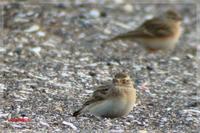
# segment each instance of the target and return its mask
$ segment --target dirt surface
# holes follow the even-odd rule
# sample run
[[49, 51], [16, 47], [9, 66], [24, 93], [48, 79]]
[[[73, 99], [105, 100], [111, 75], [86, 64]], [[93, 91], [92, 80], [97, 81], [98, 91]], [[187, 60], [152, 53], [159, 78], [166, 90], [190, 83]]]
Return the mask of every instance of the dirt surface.
[[[197, 79], [198, 65], [196, 58], [197, 52], [196, 31], [197, 21], [196, 12], [197, 6], [194, 4], [144, 4], [127, 2], [122, 0], [102, 1], [98, 1], [88, 0], [84, 3], [77, 0], [75, 1], [70, 1], [65, 4], [48, 3], [42, 4], [19, 3], [1, 5], [3, 27], [1, 35], [3, 40], [0, 46], [0, 120], [0, 129], [5, 132], [9, 131], [18, 132], [44, 132], [48, 131], [53, 132], [92, 132], [139, 132], [143, 133], [148, 132], [159, 132], [188, 133], [192, 132], [197, 133], [200, 122], [199, 96], [197, 94], [197, 89], [200, 83]], [[86, 114], [76, 118], [72, 116], [73, 111], [80, 107], [84, 101], [90, 96], [93, 91], [94, 87], [111, 80], [115, 73], [124, 70], [128, 71], [135, 82], [135, 87], [137, 90], [138, 99], [137, 105], [129, 115], [125, 117], [115, 119], [97, 118], [89, 114]], [[175, 50], [167, 53], [160, 52], [153, 54], [147, 53], [141, 46], [129, 41], [124, 42], [118, 41], [102, 45], [103, 41], [115, 35], [125, 32], [138, 26], [145, 20], [170, 8], [173, 8], [179, 11], [183, 17], [183, 22], [184, 32]], [[31, 122], [23, 123], [7, 122], [8, 118], [25, 117], [31, 118]], [[146, 89], [140, 89], [143, 84], [146, 84]]]

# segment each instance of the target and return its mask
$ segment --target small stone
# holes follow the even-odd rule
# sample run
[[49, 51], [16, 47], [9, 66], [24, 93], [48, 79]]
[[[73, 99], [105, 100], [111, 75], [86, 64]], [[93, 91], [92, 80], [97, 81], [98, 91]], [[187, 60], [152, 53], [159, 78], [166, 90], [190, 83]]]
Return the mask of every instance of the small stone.
[[0, 47], [0, 52], [6, 52], [6, 49], [2, 47]]
[[85, 90], [85, 92], [89, 94], [93, 93], [93, 91], [91, 90]]
[[124, 10], [125, 11], [128, 13], [134, 12], [133, 11], [133, 6], [130, 4], [126, 4], [126, 6], [125, 4], [123, 8]]
[[166, 122], [168, 119], [165, 117], [164, 116], [161, 120], [162, 122]]
[[193, 76], [195, 75], [192, 73], [190, 73], [186, 71], [185, 72], [184, 70], [183, 75], [192, 77]]
[[4, 118], [8, 117], [9, 114], [7, 113], [0, 112], [0, 118]]
[[60, 3], [56, 5], [58, 8], [65, 9], [66, 7], [66, 5], [62, 3]]
[[21, 55], [22, 49], [23, 48], [17, 47], [15, 50], [15, 52], [19, 55]]
[[173, 109], [169, 107], [170, 108], [166, 108], [167, 111], [169, 111]]
[[185, 56], [189, 59], [193, 59], [195, 57], [193, 55], [189, 54], [188, 54]]
[[63, 121], [62, 124], [70, 126], [73, 130], [77, 130], [77, 127], [75, 126], [73, 126], [75, 125], [69, 122]]
[[146, 70], [152, 71], [154, 68], [153, 67], [148, 65], [146, 68], [148, 69]]
[[193, 118], [192, 117], [188, 117], [187, 116], [186, 121], [193, 121]]
[[45, 37], [46, 35], [46, 33], [41, 31], [38, 31], [36, 34], [40, 37]]
[[148, 133], [146, 129], [142, 130], [139, 130], [138, 133]]
[[30, 21], [29, 19], [16, 17], [14, 20], [15, 23], [26, 23]]
[[[23, 37], [21, 37], [20, 41], [24, 43], [28, 43], [29, 41], [27, 38]], [[19, 46], [22, 48], [24, 46]]]
[[185, 24], [190, 24], [191, 23], [191, 19], [187, 16], [185, 16], [183, 20]]
[[178, 57], [172, 57], [171, 60], [176, 61], [180, 61], [180, 58]]
[[22, 117], [25, 117], [27, 115], [23, 112], [20, 113]]
[[112, 33], [111, 30], [107, 29], [105, 29], [102, 31], [106, 34], [111, 34]]
[[196, 102], [189, 102], [188, 104], [187, 102], [185, 106], [188, 107], [197, 107], [198, 105], [198, 103]]
[[114, 129], [110, 130], [110, 133], [123, 133], [125, 131], [122, 129]]
[[48, 123], [41, 121], [39, 123], [44, 126], [49, 127], [50, 127]]
[[128, 115], [127, 118], [134, 118], [134, 116], [132, 115]]
[[34, 32], [38, 31], [40, 29], [39, 25], [34, 25], [25, 30], [25, 32], [31, 33]]
[[28, 11], [26, 15], [29, 16], [29, 17], [34, 15], [36, 13], [32, 11], [29, 11], [29, 13]]
[[40, 56], [41, 48], [42, 47], [34, 47], [36, 48], [31, 48], [30, 51], [34, 53], [39, 56]]
[[89, 13], [91, 17], [96, 18], [100, 17], [100, 12], [98, 11], [100, 10], [94, 9], [89, 12], [91, 13]]
[[89, 75], [93, 77], [97, 75], [96, 74], [95, 72], [91, 72], [90, 70]]
[[135, 65], [132, 67], [136, 70], [134, 71], [141, 71], [142, 67], [141, 65]]
[[86, 34], [84, 33], [80, 33], [78, 37], [80, 39], [87, 37], [86, 36]]
[[62, 17], [66, 16], [66, 12], [62, 11], [64, 12], [60, 12], [58, 15], [58, 17]]
[[100, 13], [101, 18], [102, 17], [106, 17], [107, 15], [107, 13], [103, 11], [101, 12]]
[[12, 127], [15, 128], [21, 129], [25, 127], [19, 124], [11, 124]]
[[168, 79], [164, 81], [166, 82], [164, 83], [173, 85], [177, 84], [175, 81]]
[[124, 3], [124, 0], [115, 0], [113, 1], [117, 4], [121, 4]]

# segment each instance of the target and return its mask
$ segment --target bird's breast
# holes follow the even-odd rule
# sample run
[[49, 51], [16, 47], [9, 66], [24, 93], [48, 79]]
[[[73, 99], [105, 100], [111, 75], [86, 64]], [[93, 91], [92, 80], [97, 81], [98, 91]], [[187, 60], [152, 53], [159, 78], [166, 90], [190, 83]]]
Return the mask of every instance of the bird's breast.
[[105, 100], [97, 104], [90, 108], [90, 112], [94, 114], [95, 115], [104, 117], [108, 117], [112, 118], [122, 116], [130, 112], [132, 109], [134, 105], [134, 102], [129, 102], [127, 98], [122, 97], [120, 98], [113, 98]]

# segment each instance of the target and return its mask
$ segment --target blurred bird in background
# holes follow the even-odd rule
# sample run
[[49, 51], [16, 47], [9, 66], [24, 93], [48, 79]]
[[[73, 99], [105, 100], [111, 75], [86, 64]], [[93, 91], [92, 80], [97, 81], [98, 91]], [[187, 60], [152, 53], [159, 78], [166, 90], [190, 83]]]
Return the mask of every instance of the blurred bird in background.
[[146, 20], [144, 23], [134, 30], [118, 35], [110, 39], [105, 42], [106, 43], [119, 40], [127, 40], [139, 43], [141, 45], [150, 52], [154, 52], [160, 50], [165, 51], [169, 50], [173, 50], [179, 40], [182, 31], [181, 26], [182, 17], [176, 11], [172, 10], [168, 10], [162, 14], [149, 20]]

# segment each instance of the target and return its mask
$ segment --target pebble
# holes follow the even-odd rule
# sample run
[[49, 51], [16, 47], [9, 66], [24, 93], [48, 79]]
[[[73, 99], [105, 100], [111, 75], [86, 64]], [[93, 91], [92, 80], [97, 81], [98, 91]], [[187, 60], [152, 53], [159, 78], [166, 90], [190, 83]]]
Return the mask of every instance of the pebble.
[[23, 13], [19, 13], [15, 16], [18, 18], [25, 18], [27, 15]]
[[26, 23], [30, 21], [29, 19], [16, 17], [14, 20], [15, 23]]
[[127, 118], [134, 118], [134, 116], [132, 115], [128, 115]]
[[123, 4], [124, 2], [124, 0], [115, 0], [113, 1], [117, 4]]
[[103, 30], [104, 34], [108, 34], [108, 35], [112, 33], [112, 31], [107, 28], [106, 28]]
[[38, 31], [36, 34], [40, 37], [45, 37], [46, 35], [46, 33], [41, 31]]
[[127, 4], [123, 6], [123, 10], [127, 12], [128, 13], [134, 12], [133, 11], [133, 6], [131, 4]]
[[6, 49], [1, 47], [0, 48], [0, 52], [6, 52]]
[[[28, 43], [29, 41], [27, 38], [23, 37], [21, 37], [20, 41], [24, 43]], [[21, 47], [23, 47], [22, 45]]]
[[69, 122], [63, 121], [62, 124], [70, 126], [73, 130], [77, 130], [77, 127], [75, 126], [73, 126], [75, 125]]
[[80, 39], [87, 37], [86, 36], [86, 34], [84, 33], [80, 33], [78, 37]]
[[42, 44], [45, 46], [46, 46], [54, 48], [56, 44], [60, 43], [62, 41], [58, 38], [50, 37], [52, 38], [50, 38]]
[[4, 113], [0, 112], [0, 118], [5, 118], [10, 114], [8, 113]]
[[90, 11], [89, 14], [91, 17], [96, 18], [100, 17], [100, 13], [99, 10], [95, 9], [94, 9]]
[[85, 90], [86, 93], [90, 94], [94, 92], [95, 91], [89, 90]]
[[124, 131], [125, 130], [119, 129], [120, 130], [113, 129], [109, 131], [111, 132], [109, 133], [123, 133]]
[[184, 23], [186, 24], [190, 24], [191, 22], [191, 21], [190, 17], [186, 16], [185, 16], [183, 20]]
[[186, 71], [185, 72], [184, 70], [183, 75], [192, 77], [193, 76], [195, 75], [192, 73], [190, 73]]
[[142, 130], [139, 130], [138, 133], [148, 133], [146, 129]]
[[178, 57], [171, 57], [171, 60], [176, 61], [180, 61], [180, 58]]
[[188, 117], [187, 116], [186, 121], [193, 121], [193, 118], [192, 117]]
[[47, 123], [42, 121], [41, 121], [39, 123], [44, 126], [49, 127], [51, 126]]
[[89, 75], [93, 77], [97, 75], [95, 72], [90, 71], [89, 74]]
[[177, 83], [175, 81], [171, 80], [165, 80], [165, 83], [168, 84], [175, 85]]
[[170, 108], [166, 108], [167, 111], [169, 111], [173, 109], [169, 107]]
[[143, 19], [148, 20], [153, 18], [153, 15], [147, 15], [143, 17], [145, 18]]
[[24, 126], [17, 124], [11, 124], [12, 127], [15, 128], [21, 129], [25, 127]]
[[190, 59], [193, 59], [195, 57], [191, 54], [187, 54], [186, 57]]
[[62, 11], [64, 12], [60, 12], [58, 15], [59, 17], [63, 17], [66, 16], [66, 12]]
[[166, 122], [168, 119], [165, 117], [164, 116], [161, 120], [162, 122]]
[[148, 65], [147, 64], [146, 69], [150, 71], [154, 70], [154, 68], [152, 66]]
[[40, 56], [41, 48], [42, 47], [37, 47], [29, 49], [30, 51], [34, 53], [38, 56]]
[[36, 13], [34, 11], [30, 11], [26, 13], [26, 16], [30, 16], [29, 17], [34, 15]]
[[139, 65], [134, 65], [133, 67], [135, 71], [141, 71], [143, 66]]
[[40, 26], [38, 25], [32, 25], [32, 26], [25, 30], [25, 32], [30, 33], [38, 31], [40, 28]]

